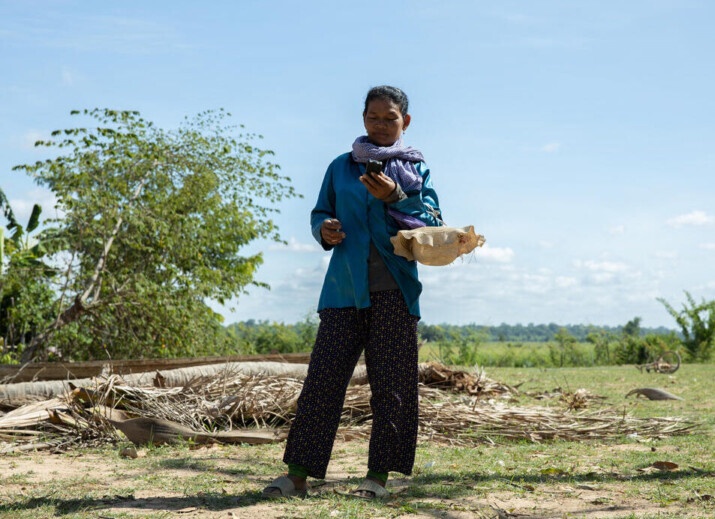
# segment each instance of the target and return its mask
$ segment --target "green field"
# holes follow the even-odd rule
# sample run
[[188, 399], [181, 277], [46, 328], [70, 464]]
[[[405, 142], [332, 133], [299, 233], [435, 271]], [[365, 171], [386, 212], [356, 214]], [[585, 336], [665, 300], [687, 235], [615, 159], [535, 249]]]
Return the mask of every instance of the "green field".
[[[221, 447], [193, 449], [188, 446], [146, 449], [145, 456], [134, 460], [120, 459], [117, 446], [58, 455], [26, 454], [0, 458], [0, 517], [17, 519], [54, 518], [186, 517], [195, 518], [371, 518], [384, 517], [424, 518], [513, 517], [583, 517], [656, 518], [715, 517], [715, 481], [715, 447], [712, 434], [715, 426], [715, 381], [713, 365], [686, 365], [673, 375], [644, 374], [632, 367], [542, 369], [538, 368], [488, 368], [487, 376], [513, 385], [521, 383], [518, 405], [559, 405], [536, 400], [524, 394], [561, 387], [573, 391], [581, 387], [606, 398], [604, 405], [614, 406], [642, 417], [685, 416], [701, 423], [700, 429], [686, 436], [657, 439], [619, 437], [607, 442], [503, 442], [499, 440], [470, 449], [420, 444], [412, 478], [392, 476], [388, 484], [393, 496], [384, 502], [367, 502], [342, 495], [356, 485], [364, 473], [368, 444], [363, 440], [336, 443], [326, 482], [320, 482], [308, 499], [264, 503], [258, 497], [263, 486], [284, 470], [281, 460], [283, 445]], [[685, 399], [681, 401], [652, 401], [623, 397], [628, 390], [646, 386], [663, 388]], [[658, 460], [678, 464], [674, 471], [661, 471], [649, 467]]]
[[[553, 343], [543, 342], [486, 342], [476, 346], [476, 359], [478, 365], [486, 367], [549, 367], [553, 366], [549, 353], [549, 345]], [[442, 355], [436, 343], [426, 343], [420, 349], [420, 361], [439, 360]], [[575, 347], [585, 360], [586, 365], [593, 365], [595, 361], [594, 346], [589, 343], [577, 343]]]
[[[552, 358], [550, 349], [554, 348], [558, 349], [558, 345], [553, 342], [485, 342], [471, 347], [474, 356], [473, 361], [477, 365], [488, 368], [493, 367], [560, 367], [559, 360]], [[602, 364], [608, 365], [615, 363], [615, 352], [611, 352], [612, 362], [605, 362], [599, 361], [593, 344], [586, 342], [579, 342], [574, 344], [572, 357], [565, 358], [563, 367], [592, 367]], [[441, 351], [439, 343], [427, 343], [421, 346], [419, 355], [420, 361], [443, 360], [445, 356], [445, 350]], [[456, 347], [452, 347], [452, 351], [456, 353]], [[710, 362], [715, 362], [715, 355]], [[685, 358], [685, 353], [681, 352]]]

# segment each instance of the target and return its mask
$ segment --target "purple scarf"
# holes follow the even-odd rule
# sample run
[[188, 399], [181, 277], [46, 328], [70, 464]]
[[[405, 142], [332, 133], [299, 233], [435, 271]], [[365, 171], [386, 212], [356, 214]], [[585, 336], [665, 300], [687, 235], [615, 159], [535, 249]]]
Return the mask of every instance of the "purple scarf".
[[[414, 163], [424, 161], [422, 153], [414, 148], [404, 145], [401, 138], [389, 147], [380, 147], [369, 142], [367, 136], [362, 136], [357, 138], [353, 144], [352, 157], [357, 163], [365, 163], [370, 159], [378, 160], [384, 163], [384, 174], [398, 184], [406, 194], [418, 192], [422, 189], [422, 178], [416, 168]], [[420, 220], [393, 209], [389, 207], [388, 212], [397, 222], [400, 229], [413, 229], [427, 225]]]

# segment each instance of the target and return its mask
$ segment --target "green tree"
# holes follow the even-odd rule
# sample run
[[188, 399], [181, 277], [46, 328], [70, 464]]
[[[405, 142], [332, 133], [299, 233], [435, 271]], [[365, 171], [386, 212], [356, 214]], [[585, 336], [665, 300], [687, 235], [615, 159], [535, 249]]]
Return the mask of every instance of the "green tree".
[[690, 359], [694, 361], [706, 361], [712, 357], [715, 346], [715, 300], [709, 302], [704, 299], [698, 304], [689, 292], [685, 291], [687, 302], [683, 304], [683, 309], [679, 312], [662, 297], [657, 300], [662, 303], [668, 312], [675, 320], [680, 327], [683, 336], [682, 343]]
[[639, 337], [632, 336], [624, 333], [619, 340], [615, 352], [616, 364], [642, 364], [653, 360], [653, 353], [650, 348], [652, 344]]
[[258, 322], [252, 320], [231, 324], [225, 330], [228, 339], [238, 351], [251, 354], [278, 353], [294, 353], [311, 351], [314, 345], [318, 327], [317, 314], [311, 312], [302, 321], [295, 324], [288, 324], [264, 321]]
[[50, 284], [57, 272], [43, 261], [46, 251], [44, 243], [31, 234], [40, 224], [41, 207], [35, 203], [27, 223], [24, 227], [18, 222], [4, 193], [0, 189], [0, 202], [6, 219], [9, 235], [5, 236], [5, 229], [0, 226], [0, 335], [2, 339], [1, 362], [16, 362], [19, 350], [38, 333], [51, 317], [54, 293]]
[[262, 260], [262, 254], [241, 255], [241, 248], [258, 238], [281, 240], [271, 217], [280, 201], [296, 195], [288, 178], [279, 174], [279, 166], [269, 161], [272, 152], [254, 146], [255, 135], [236, 134], [236, 127], [227, 124], [229, 115], [222, 110], [204, 112], [186, 121], [176, 130], [167, 131], [142, 118], [138, 112], [94, 109], [71, 113], [91, 118], [98, 126], [54, 131], [50, 140], [35, 145], [59, 148], [60, 156], [30, 165], [16, 166], [53, 192], [64, 215], [49, 222], [51, 226], [44, 234], [54, 258], [66, 259], [65, 275], [57, 302], [58, 314], [24, 349], [23, 361], [42, 356], [50, 343], [74, 359], [97, 358], [107, 355], [131, 357], [207, 353], [219, 347], [222, 334], [219, 316], [206, 305], [208, 298], [223, 303], [245, 291], [248, 285], [266, 286], [253, 278]]
[[639, 337], [641, 332], [641, 317], [636, 317], [626, 323], [623, 328], [623, 334], [632, 337]]
[[440, 360], [446, 364], [462, 366], [473, 366], [477, 364], [478, 358], [478, 348], [484, 341], [484, 336], [480, 333], [474, 330], [470, 330], [466, 333], [462, 333], [453, 331], [449, 332], [441, 339], [437, 343]]
[[422, 339], [428, 342], [436, 342], [446, 339], [447, 333], [441, 326], [437, 325], [430, 325], [424, 324], [420, 322], [418, 325], [418, 332], [421, 338]]
[[594, 359], [596, 364], [601, 365], [611, 365], [615, 359], [612, 358], [611, 348], [614, 338], [612, 334], [602, 331], [597, 332], [592, 332], [587, 335], [586, 341], [594, 345]]
[[555, 343], [549, 344], [549, 352], [552, 363], [561, 367], [568, 365], [581, 365], [584, 361], [583, 357], [576, 347], [577, 339], [562, 327], [554, 337]]

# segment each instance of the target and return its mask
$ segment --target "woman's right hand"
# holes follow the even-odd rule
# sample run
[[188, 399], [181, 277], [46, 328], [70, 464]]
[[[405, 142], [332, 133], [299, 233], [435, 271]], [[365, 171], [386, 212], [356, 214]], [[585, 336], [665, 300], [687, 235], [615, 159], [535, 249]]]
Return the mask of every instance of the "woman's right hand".
[[321, 236], [326, 243], [330, 245], [336, 245], [342, 242], [346, 235], [345, 233], [340, 231], [341, 227], [340, 221], [336, 219], [328, 219], [323, 222], [321, 226]]

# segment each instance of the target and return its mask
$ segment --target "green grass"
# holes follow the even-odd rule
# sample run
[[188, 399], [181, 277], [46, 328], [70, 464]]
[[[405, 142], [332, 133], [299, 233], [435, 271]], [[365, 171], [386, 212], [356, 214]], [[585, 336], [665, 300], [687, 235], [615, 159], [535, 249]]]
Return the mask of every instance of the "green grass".
[[[475, 361], [479, 366], [490, 367], [521, 367], [530, 368], [539, 367], [544, 368], [560, 366], [553, 361], [550, 355], [550, 347], [557, 344], [553, 342], [485, 342], [476, 346]], [[593, 343], [581, 342], [575, 344], [575, 357], [580, 360], [572, 367], [592, 367], [598, 364]], [[443, 355], [437, 343], [426, 343], [420, 349], [419, 358], [421, 362], [432, 360], [440, 360]], [[572, 363], [567, 359], [564, 366], [569, 367]], [[710, 362], [715, 365], [715, 355]], [[615, 350], [610, 353], [615, 356]]]
[[[330, 518], [413, 517], [496, 517], [489, 504], [514, 508], [514, 513], [541, 515], [548, 506], [552, 517], [590, 517], [587, 511], [611, 509], [612, 517], [643, 518], [715, 517], [715, 502], [698, 502], [697, 495], [715, 494], [715, 460], [712, 432], [715, 427], [715, 379], [712, 365], [685, 365], [674, 375], [643, 374], [631, 366], [563, 369], [489, 368], [486, 375], [511, 384], [522, 382], [520, 389], [523, 394], [561, 387], [573, 391], [582, 387], [607, 398], [604, 404], [618, 407], [643, 417], [678, 415], [701, 421], [702, 427], [691, 435], [650, 440], [623, 437], [603, 442], [502, 442], [470, 448], [459, 448], [421, 444], [418, 448], [414, 471], [410, 479], [393, 475], [390, 482], [393, 498], [383, 502], [367, 502], [340, 495], [357, 485], [364, 473], [369, 445], [364, 441], [335, 444], [331, 469], [340, 471], [340, 477], [331, 477], [306, 500], [288, 500], [267, 504], [260, 500], [260, 489], [285, 469], [281, 461], [284, 445], [238, 446], [194, 450], [188, 445], [147, 449], [145, 458], [130, 460], [119, 458], [117, 446], [58, 456], [29, 454], [0, 459], [0, 519], [131, 517], [156, 518], [181, 517], [231, 518], [231, 511], [238, 517]], [[684, 401], [655, 401], [623, 399], [629, 389], [648, 386], [664, 388], [683, 397]], [[646, 469], [656, 461], [671, 461], [680, 467], [671, 473]], [[516, 400], [519, 405], [559, 405], [549, 401], [538, 401], [525, 395]], [[554, 512], [554, 503], [575, 503], [575, 512]], [[65, 462], [76, 469], [71, 477], [52, 465]], [[47, 468], [52, 476], [40, 482], [39, 473]]]
[[[497, 366], [502, 367], [554, 367], [549, 354], [549, 347], [551, 343], [545, 342], [485, 342], [477, 346], [476, 356], [477, 364], [487, 367]], [[421, 347], [419, 355], [420, 361], [439, 360], [441, 356], [438, 345], [434, 343], [427, 343]], [[594, 346], [589, 343], [576, 343], [576, 350], [585, 360], [585, 365], [591, 365], [595, 364]]]

